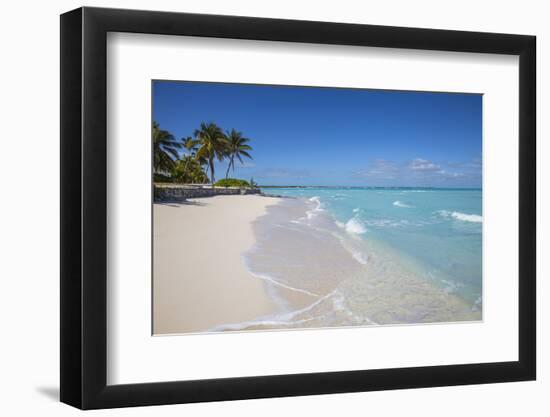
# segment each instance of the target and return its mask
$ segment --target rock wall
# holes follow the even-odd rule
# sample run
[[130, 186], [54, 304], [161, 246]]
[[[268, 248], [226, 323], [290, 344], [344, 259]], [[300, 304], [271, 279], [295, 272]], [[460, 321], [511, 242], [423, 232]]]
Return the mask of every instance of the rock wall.
[[200, 186], [166, 185], [158, 185], [154, 184], [154, 202], [173, 201], [182, 201], [189, 198], [208, 197], [219, 195], [233, 195], [256, 194], [260, 194], [261, 190], [258, 188], [218, 187]]

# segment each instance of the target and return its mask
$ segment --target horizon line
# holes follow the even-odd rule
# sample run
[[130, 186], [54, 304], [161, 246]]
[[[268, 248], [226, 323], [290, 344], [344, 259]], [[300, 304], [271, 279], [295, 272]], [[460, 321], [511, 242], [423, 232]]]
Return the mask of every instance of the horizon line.
[[454, 187], [450, 186], [446, 187], [428, 186], [393, 186], [371, 185], [288, 185], [290, 184], [282, 185], [264, 185], [258, 184], [257, 187], [274, 188], [345, 188], [392, 188], [396, 189], [411, 188], [438, 189], [459, 189], [478, 190], [482, 190], [482, 186], [476, 187]]

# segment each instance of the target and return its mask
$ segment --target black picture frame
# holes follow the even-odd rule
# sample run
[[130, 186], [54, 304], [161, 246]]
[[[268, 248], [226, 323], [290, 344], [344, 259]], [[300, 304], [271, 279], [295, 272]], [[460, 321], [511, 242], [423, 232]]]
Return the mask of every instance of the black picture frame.
[[[61, 15], [61, 353], [61, 401], [82, 409], [90, 409], [336, 393], [534, 380], [536, 376], [536, 39], [531, 36], [273, 19], [97, 8], [84, 7]], [[519, 361], [470, 364], [233, 378], [107, 386], [107, 284], [107, 180], [106, 41], [108, 32], [120, 32], [345, 45], [517, 55], [519, 59], [519, 309]]]

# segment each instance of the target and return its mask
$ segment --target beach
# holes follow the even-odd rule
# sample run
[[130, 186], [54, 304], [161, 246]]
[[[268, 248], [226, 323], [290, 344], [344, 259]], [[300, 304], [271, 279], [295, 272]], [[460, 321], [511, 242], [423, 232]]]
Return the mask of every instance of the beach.
[[251, 247], [255, 241], [252, 225], [257, 218], [265, 214], [268, 206], [278, 203], [280, 199], [255, 195], [237, 195], [190, 199], [186, 202], [154, 204], [153, 313], [153, 334], [174, 334], [207, 331], [225, 323], [244, 322], [272, 313], [275, 307], [265, 290], [263, 281], [252, 276], [245, 268], [240, 256]]
[[482, 95], [403, 91], [157, 80], [152, 83], [154, 100], [152, 125], [153, 165], [153, 325], [155, 334], [175, 334], [275, 330], [319, 329], [354, 326], [375, 326], [470, 322], [483, 320], [483, 214]]
[[[199, 332], [290, 329], [474, 321], [481, 320], [481, 266], [475, 262], [479, 255], [474, 243], [480, 241], [482, 216], [441, 209], [465, 208], [475, 212], [478, 191], [459, 191], [306, 188], [277, 191], [292, 198], [279, 198], [256, 195], [227, 195], [192, 199], [178, 203], [156, 203], [154, 207], [154, 282], [153, 301], [155, 334], [181, 334]], [[416, 250], [393, 243], [410, 241]], [[444, 248], [436, 253], [436, 243]]]

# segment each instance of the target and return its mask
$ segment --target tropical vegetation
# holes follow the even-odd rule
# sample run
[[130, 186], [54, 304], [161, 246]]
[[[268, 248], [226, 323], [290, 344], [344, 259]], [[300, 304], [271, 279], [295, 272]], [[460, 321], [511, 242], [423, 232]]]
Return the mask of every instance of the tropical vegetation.
[[[153, 142], [153, 159], [154, 181], [188, 184], [205, 184], [209, 183], [213, 186], [227, 187], [231, 186], [246, 187], [256, 186], [252, 178], [250, 182], [229, 177], [229, 171], [235, 171], [236, 161], [244, 165], [244, 158], [253, 159], [250, 153], [253, 149], [250, 145], [250, 139], [245, 137], [242, 132], [235, 129], [224, 132], [222, 128], [213, 122], [203, 123], [193, 132], [193, 136], [182, 137], [179, 141], [169, 131], [161, 129], [157, 122], [153, 122], [152, 138]], [[216, 182], [216, 162], [227, 161], [227, 169], [225, 173], [225, 178]]]
[[243, 137], [242, 133], [233, 129], [226, 134], [227, 146], [227, 154], [229, 159], [229, 163], [227, 169], [225, 178], [227, 179], [229, 174], [230, 169], [232, 168], [234, 173], [235, 162], [235, 158], [237, 158], [241, 164], [244, 164], [243, 157], [250, 159], [253, 157], [247, 152], [253, 149], [246, 143], [250, 142], [250, 139]]
[[173, 182], [184, 183], [204, 184], [208, 182], [208, 177], [205, 172], [199, 161], [194, 157], [189, 155], [185, 155], [180, 159], [178, 160], [172, 172], [172, 176]]
[[214, 185], [218, 187], [250, 187], [251, 185], [250, 183], [245, 180], [241, 179], [227, 178], [223, 178], [225, 179], [218, 180]]
[[153, 122], [152, 134], [154, 161], [153, 159], [154, 170], [156, 173], [165, 174], [170, 173], [175, 167], [175, 161], [179, 158], [178, 150], [182, 147], [181, 143], [177, 141], [171, 133], [165, 130], [162, 130], [157, 122]]

